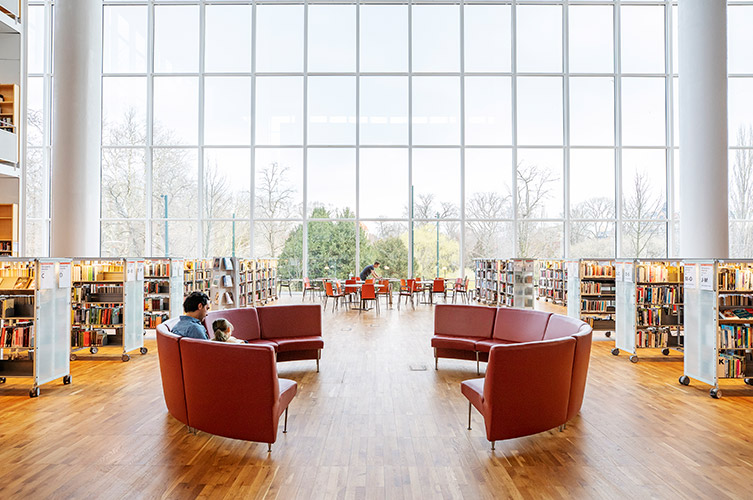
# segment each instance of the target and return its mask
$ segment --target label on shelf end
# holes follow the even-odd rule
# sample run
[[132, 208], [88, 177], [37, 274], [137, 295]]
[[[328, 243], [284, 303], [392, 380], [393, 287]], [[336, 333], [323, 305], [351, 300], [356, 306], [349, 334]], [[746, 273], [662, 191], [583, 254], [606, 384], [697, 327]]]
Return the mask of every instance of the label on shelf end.
[[39, 289], [51, 289], [55, 287], [55, 280], [56, 276], [55, 269], [55, 262], [44, 262], [39, 264], [40, 268], [39, 285]]
[[697, 288], [697, 273], [698, 269], [696, 264], [684, 264], [684, 287], [687, 289], [693, 289]]
[[703, 290], [714, 291], [714, 281], [713, 264], [700, 264], [699, 283], [699, 288]]

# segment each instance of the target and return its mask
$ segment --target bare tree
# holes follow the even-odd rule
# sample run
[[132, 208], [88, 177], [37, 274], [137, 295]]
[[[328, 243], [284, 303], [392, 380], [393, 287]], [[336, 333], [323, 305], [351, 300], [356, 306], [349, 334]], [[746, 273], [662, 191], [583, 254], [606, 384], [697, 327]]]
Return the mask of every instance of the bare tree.
[[[286, 184], [288, 167], [281, 166], [278, 162], [273, 162], [261, 170], [256, 187], [256, 218], [267, 219], [285, 219], [291, 216], [294, 210], [294, 198], [295, 190], [290, 186]], [[256, 223], [255, 237], [259, 239], [263, 244], [265, 256], [276, 257], [281, 253], [290, 230], [291, 224], [286, 222], [261, 220]]]
[[466, 235], [470, 240], [468, 247], [470, 249], [469, 258], [498, 257], [504, 257], [512, 254], [512, 245], [504, 244], [509, 242], [509, 235], [501, 234], [504, 223], [494, 219], [510, 217], [511, 205], [511, 193], [503, 194], [491, 191], [492, 192], [475, 192], [466, 203], [466, 214], [467, 220], [466, 224], [468, 231]]
[[665, 230], [665, 224], [652, 221], [649, 219], [661, 219], [665, 213], [665, 204], [661, 196], [652, 194], [652, 187], [646, 174], [637, 172], [634, 177], [632, 191], [623, 192], [624, 219], [622, 237], [626, 256], [633, 257], [645, 257], [658, 256], [664, 253], [660, 249], [652, 247], [656, 244], [656, 237], [662, 235]]
[[538, 223], [529, 221], [529, 219], [543, 216], [546, 201], [550, 198], [553, 185], [559, 179], [553, 176], [552, 172], [535, 164], [526, 166], [518, 163], [517, 170], [517, 192], [516, 209], [520, 222], [518, 226], [518, 253], [519, 257], [538, 256], [544, 256], [554, 252], [554, 247], [557, 243], [549, 232], [543, 231]]
[[[750, 196], [753, 191], [753, 149], [735, 149], [734, 162], [729, 176], [731, 180], [730, 185], [730, 219], [742, 221], [750, 221], [753, 217], [753, 201]], [[736, 224], [731, 228], [730, 237], [731, 256], [740, 257], [753, 257], [753, 228], [750, 223]], [[737, 132], [737, 146], [744, 148], [753, 148], [753, 126], [749, 125], [740, 127]]]

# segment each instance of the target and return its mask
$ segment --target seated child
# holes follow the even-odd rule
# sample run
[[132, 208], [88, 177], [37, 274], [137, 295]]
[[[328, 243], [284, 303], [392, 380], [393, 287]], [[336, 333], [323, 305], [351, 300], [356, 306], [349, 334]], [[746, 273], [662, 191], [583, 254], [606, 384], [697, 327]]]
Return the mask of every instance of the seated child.
[[214, 333], [214, 340], [216, 341], [234, 343], [245, 343], [245, 341], [232, 336], [233, 326], [228, 320], [223, 318], [215, 320], [212, 324], [212, 326]]

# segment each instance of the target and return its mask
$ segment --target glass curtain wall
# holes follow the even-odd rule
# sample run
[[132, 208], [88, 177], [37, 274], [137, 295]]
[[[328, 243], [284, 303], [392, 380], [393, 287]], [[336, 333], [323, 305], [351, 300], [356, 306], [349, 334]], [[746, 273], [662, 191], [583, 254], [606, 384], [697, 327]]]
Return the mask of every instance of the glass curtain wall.
[[[378, 259], [389, 276], [417, 275], [454, 277], [469, 274], [474, 257], [658, 257], [676, 253], [680, 193], [674, 188], [678, 162], [676, 115], [676, 4], [658, 1], [481, 1], [460, 3], [217, 1], [108, 1], [103, 6], [102, 254], [107, 255], [249, 255], [280, 258], [283, 276], [345, 276]], [[753, 251], [753, 206], [745, 195], [753, 182], [753, 109], [747, 99], [753, 89], [753, 61], [748, 50], [753, 6], [730, 1], [730, 215], [732, 255], [741, 256]], [[30, 5], [29, 107], [30, 125], [27, 179], [27, 253], [44, 254], [47, 250], [51, 25], [50, 1]]]

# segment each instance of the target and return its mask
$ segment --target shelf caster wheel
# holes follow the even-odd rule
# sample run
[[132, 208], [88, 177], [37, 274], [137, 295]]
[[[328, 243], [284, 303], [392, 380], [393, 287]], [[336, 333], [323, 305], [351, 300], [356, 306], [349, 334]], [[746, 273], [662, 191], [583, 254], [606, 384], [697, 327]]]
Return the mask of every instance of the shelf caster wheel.
[[638, 356], [636, 355], [631, 355], [629, 358], [629, 360], [633, 363], [637, 363], [638, 361]]
[[29, 392], [29, 397], [31, 398], [35, 398], [39, 396], [40, 392], [40, 391], [39, 387], [33, 387]]
[[722, 391], [718, 388], [712, 388], [710, 391], [710, 396], [715, 399], [720, 399], [722, 396]]
[[75, 361], [77, 359], [77, 355], [72, 353], [71, 355], [70, 353], [70, 361]]
[[661, 352], [663, 355], [668, 356], [670, 352], [668, 348], [663, 348]]
[[6, 383], [6, 377], [0, 377], [0, 383]]
[[611, 331], [606, 331], [604, 335], [608, 338], [610, 338], [612, 333]]
[[[744, 378], [744, 383], [748, 385], [753, 385], [753, 378]], [[4, 383], [4, 379], [3, 377], [3, 381]]]
[[690, 380], [688, 376], [686, 375], [684, 375], [679, 378], [679, 383], [682, 385], [687, 386], [690, 384]]
[[148, 350], [146, 347], [141, 347], [140, 349], [140, 353], [143, 355], [147, 354]]
[[125, 353], [124, 353], [121, 358], [123, 362], [128, 362], [131, 358], [129, 354]]
[[93, 354], [97, 354], [98, 352], [98, 348], [96, 347], [90, 347], [90, 353]]
[[620, 352], [619, 348], [614, 348], [611, 350], [611, 354], [615, 356], [618, 356]]
[[71, 375], [65, 375], [63, 378], [63, 384], [66, 385], [67, 385], [71, 384], [72, 380], [72, 379]]

